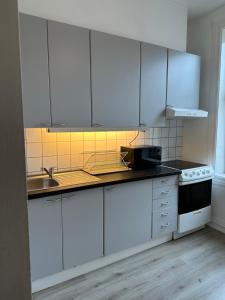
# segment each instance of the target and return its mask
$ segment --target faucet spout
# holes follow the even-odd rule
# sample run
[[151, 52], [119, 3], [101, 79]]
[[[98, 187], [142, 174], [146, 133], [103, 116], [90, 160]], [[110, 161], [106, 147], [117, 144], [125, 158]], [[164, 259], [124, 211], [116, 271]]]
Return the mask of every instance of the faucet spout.
[[54, 175], [54, 167], [50, 167], [49, 169], [45, 168], [42, 169], [49, 175], [49, 178], [53, 179]]

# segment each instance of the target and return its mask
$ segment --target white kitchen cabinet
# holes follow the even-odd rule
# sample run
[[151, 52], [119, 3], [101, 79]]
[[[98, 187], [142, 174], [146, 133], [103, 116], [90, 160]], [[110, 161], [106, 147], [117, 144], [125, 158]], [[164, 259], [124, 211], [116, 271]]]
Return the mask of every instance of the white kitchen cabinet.
[[166, 119], [165, 116], [166, 100], [167, 78], [167, 50], [166, 48], [153, 45], [145, 43], [141, 43], [141, 82], [140, 115], [140, 126], [147, 127], [154, 127], [165, 126]]
[[169, 234], [177, 230], [178, 212], [178, 193], [177, 176], [170, 176], [161, 178], [153, 179], [153, 211], [152, 234], [152, 238], [159, 238], [164, 235]]
[[63, 259], [64, 269], [71, 268], [103, 256], [103, 191], [102, 187], [97, 189], [93, 189], [75, 192], [67, 194], [63, 194], [62, 199], [62, 209], [63, 231]]
[[69, 269], [96, 259], [105, 256], [140, 245], [149, 241], [153, 238], [158, 238], [164, 235], [176, 231], [177, 227], [177, 194], [178, 190], [177, 181], [177, 176], [168, 176], [151, 180], [149, 179], [112, 185], [101, 188], [90, 189], [30, 200], [28, 202], [28, 211], [30, 244], [31, 266], [32, 281], [57, 273], [63, 270]]
[[50, 88], [51, 92], [51, 101], [52, 127], [91, 127], [91, 101], [90, 78], [90, 55], [89, 34], [89, 30], [75, 26], [52, 21], [48, 21], [48, 33], [49, 55]]
[[22, 90], [24, 125], [26, 127], [50, 127], [51, 125], [50, 103], [49, 86], [48, 56], [47, 37], [47, 21], [43, 19], [36, 17], [23, 14], [19, 14], [20, 24], [20, 36], [21, 58], [21, 68]]
[[168, 50], [168, 75], [167, 98], [167, 105], [173, 106], [178, 108], [197, 109], [199, 108], [199, 99], [200, 77], [200, 58], [199, 56], [188, 53], [181, 52], [173, 50]]
[[139, 245], [146, 242], [150, 241], [151, 237], [152, 195], [152, 180], [144, 180], [135, 182], [118, 184], [107, 187], [104, 190], [104, 254], [107, 255]]
[[61, 195], [57, 196], [54, 196], [43, 198], [36, 199], [28, 201], [28, 213], [29, 227], [30, 249], [31, 273], [32, 281], [45, 277], [52, 274], [60, 272], [63, 268], [62, 261], [62, 233], [61, 210]]
[[92, 93], [92, 122], [94, 127], [120, 128], [139, 127], [139, 109], [140, 75], [140, 43], [136, 41], [96, 31], [91, 31], [91, 59]]

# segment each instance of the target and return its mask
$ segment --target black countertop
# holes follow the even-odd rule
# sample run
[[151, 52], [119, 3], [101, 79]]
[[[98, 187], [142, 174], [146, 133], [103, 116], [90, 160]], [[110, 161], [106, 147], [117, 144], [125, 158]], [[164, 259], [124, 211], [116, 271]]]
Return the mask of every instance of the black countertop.
[[170, 176], [175, 175], [179, 175], [182, 171], [163, 166], [157, 166], [149, 169], [141, 170], [132, 170], [101, 175], [95, 176], [102, 180], [94, 182], [89, 183], [72, 185], [68, 186], [59, 186], [47, 189], [32, 191], [28, 192], [28, 200], [32, 199], [49, 196], [54, 195], [76, 191], [100, 187], [110, 185], [127, 182], [138, 181], [138, 180], [149, 179], [160, 177]]

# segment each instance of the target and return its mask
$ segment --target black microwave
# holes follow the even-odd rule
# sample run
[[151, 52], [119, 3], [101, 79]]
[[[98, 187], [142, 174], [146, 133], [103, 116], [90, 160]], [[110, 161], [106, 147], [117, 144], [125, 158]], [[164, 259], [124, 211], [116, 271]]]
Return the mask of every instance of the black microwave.
[[125, 154], [124, 161], [129, 165], [127, 166], [133, 169], [144, 169], [149, 168], [156, 165], [160, 165], [161, 164], [162, 152], [162, 148], [159, 146], [152, 146], [143, 145], [139, 146], [128, 146], [130, 147], [121, 146], [121, 151]]

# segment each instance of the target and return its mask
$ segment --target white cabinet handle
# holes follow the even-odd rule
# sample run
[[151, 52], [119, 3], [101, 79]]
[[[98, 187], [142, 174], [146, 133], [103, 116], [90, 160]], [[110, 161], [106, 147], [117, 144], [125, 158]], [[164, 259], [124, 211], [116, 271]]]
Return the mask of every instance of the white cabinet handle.
[[62, 199], [68, 199], [68, 200], [76, 197], [78, 195], [75, 193], [72, 194], [64, 195], [63, 194]]
[[165, 195], [169, 194], [170, 191], [163, 191], [162, 190], [161, 195]]
[[47, 128], [51, 126], [51, 124], [49, 123], [43, 123], [45, 122], [37, 124], [37, 127], [43, 127], [43, 128], [47, 127]]
[[161, 183], [167, 183], [168, 181], [168, 179], [165, 179], [161, 180]]
[[61, 201], [61, 198], [48, 198], [47, 197], [46, 202], [56, 202]]
[[165, 224], [163, 224], [162, 223], [161, 228], [167, 228], [169, 225], [169, 223]]
[[99, 123], [93, 123], [92, 126], [94, 127], [98, 127], [96, 128], [100, 127], [104, 127], [104, 125]]
[[166, 206], [170, 203], [167, 201], [165, 202], [161, 202], [161, 206]]
[[52, 126], [55, 127], [62, 127], [66, 125], [65, 123], [53, 123]]
[[112, 186], [113, 187], [105, 187], [105, 191], [110, 191], [116, 188]]
[[163, 217], [168, 216], [168, 212], [166, 213], [161, 213], [161, 217]]

